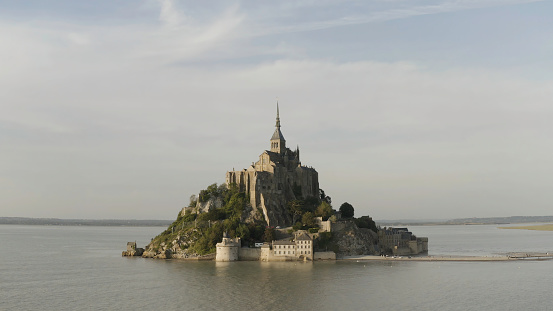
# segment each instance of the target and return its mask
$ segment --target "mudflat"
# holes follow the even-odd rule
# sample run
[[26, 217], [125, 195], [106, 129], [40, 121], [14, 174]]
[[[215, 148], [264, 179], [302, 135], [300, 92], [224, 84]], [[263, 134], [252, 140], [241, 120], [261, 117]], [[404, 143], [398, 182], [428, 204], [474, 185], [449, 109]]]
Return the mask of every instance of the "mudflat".
[[519, 229], [530, 230], [549, 231], [553, 231], [553, 224], [544, 224], [546, 225], [541, 225], [523, 226], [503, 227], [499, 227], [499, 229]]
[[513, 254], [502, 256], [410, 256], [397, 256], [393, 257], [391, 256], [386, 257], [380, 256], [347, 256], [343, 258], [339, 260], [373, 261], [470, 261], [478, 262], [483, 261], [504, 261], [527, 260], [546, 260], [553, 259], [552, 255], [547, 253], [540, 254], [512, 253]]

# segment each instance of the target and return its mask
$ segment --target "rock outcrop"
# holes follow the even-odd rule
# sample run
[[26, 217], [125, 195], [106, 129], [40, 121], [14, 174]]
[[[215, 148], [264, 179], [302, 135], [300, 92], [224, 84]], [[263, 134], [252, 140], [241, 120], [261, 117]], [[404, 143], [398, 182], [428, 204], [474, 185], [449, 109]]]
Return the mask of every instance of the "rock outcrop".
[[346, 221], [340, 231], [333, 232], [333, 241], [337, 248], [337, 253], [342, 256], [361, 255], [378, 255], [378, 235], [370, 229], [363, 228], [359, 228], [351, 221]]

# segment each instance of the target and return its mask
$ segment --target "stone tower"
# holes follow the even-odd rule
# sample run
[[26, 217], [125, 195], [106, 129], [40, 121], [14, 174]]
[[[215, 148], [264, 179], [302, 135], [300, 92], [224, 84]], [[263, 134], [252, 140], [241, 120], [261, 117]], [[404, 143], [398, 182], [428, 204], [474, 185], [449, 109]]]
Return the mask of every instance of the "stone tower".
[[249, 194], [251, 204], [254, 210], [261, 210], [268, 226], [280, 226], [291, 225], [292, 219], [287, 207], [289, 201], [300, 199], [305, 199], [311, 197], [319, 198], [318, 174], [316, 170], [302, 165], [299, 156], [299, 148], [293, 151], [286, 147], [286, 142], [280, 128], [279, 106], [277, 102], [277, 109], [276, 128], [270, 142], [270, 150], [266, 150], [259, 156], [259, 160], [246, 169], [227, 172], [226, 177], [226, 185], [236, 184], [240, 190]]
[[270, 141], [271, 142], [271, 146], [270, 151], [279, 154], [283, 154], [286, 149], [285, 140], [280, 129], [281, 125], [280, 126], [279, 110], [278, 101], [277, 103], [277, 111], [275, 131]]

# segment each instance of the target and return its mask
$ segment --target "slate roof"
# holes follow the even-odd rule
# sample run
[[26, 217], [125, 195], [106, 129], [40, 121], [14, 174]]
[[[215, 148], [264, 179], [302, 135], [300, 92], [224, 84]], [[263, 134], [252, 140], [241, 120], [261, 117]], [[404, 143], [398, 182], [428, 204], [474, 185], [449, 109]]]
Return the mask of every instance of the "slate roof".
[[273, 241], [273, 245], [295, 245], [295, 242], [287, 240], [276, 240], [278, 241]]
[[267, 153], [269, 156], [270, 161], [277, 163], [281, 161], [281, 156], [277, 153], [270, 151], [266, 150], [265, 153]]
[[301, 233], [297, 238], [296, 236], [296, 240], [307, 240], [311, 241], [313, 239], [310, 236], [305, 233]]
[[285, 140], [281, 131], [280, 132], [280, 128], [277, 127], [275, 130], [275, 131], [272, 137], [271, 136], [271, 140], [280, 140], [285, 141]]

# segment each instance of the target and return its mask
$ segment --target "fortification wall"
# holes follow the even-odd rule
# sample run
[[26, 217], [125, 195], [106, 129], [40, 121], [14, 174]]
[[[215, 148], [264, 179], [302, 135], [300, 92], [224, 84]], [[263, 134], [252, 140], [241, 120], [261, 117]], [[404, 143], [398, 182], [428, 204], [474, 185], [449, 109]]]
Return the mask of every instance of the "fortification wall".
[[331, 228], [332, 224], [330, 220], [324, 221], [323, 222], [322, 217], [315, 217], [315, 220], [319, 226], [320, 229], [319, 232], [331, 232]]
[[336, 260], [336, 255], [334, 252], [330, 251], [328, 252], [314, 252], [313, 259], [314, 260]]
[[239, 251], [238, 256], [239, 260], [246, 261], [257, 261], [261, 260], [261, 248], [249, 248], [243, 247], [239, 249]]

